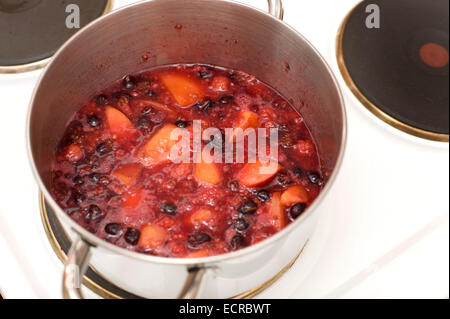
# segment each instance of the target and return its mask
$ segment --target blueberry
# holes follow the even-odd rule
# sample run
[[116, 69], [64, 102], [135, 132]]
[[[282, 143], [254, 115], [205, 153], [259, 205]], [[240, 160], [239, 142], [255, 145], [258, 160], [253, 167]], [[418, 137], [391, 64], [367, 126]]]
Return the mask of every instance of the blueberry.
[[322, 186], [323, 184], [323, 180], [320, 174], [316, 172], [313, 172], [308, 174], [308, 177], [311, 183], [315, 185]]
[[243, 218], [238, 218], [240, 219], [235, 220], [234, 225], [235, 230], [237, 230], [239, 232], [246, 232], [249, 228], [250, 226], [248, 222]]
[[105, 232], [110, 235], [115, 236], [119, 235], [121, 231], [121, 224], [117, 223], [110, 223], [105, 226]]
[[233, 100], [234, 99], [233, 96], [226, 96], [224, 97], [223, 97], [219, 100], [220, 104], [225, 105], [230, 104]]
[[284, 187], [285, 187], [289, 186], [292, 182], [292, 181], [287, 173], [283, 173], [283, 172], [278, 174], [276, 180], [278, 185]]
[[188, 238], [188, 245], [192, 248], [196, 248], [201, 245], [205, 243], [209, 242], [213, 239], [207, 234], [202, 232], [198, 232], [200, 233], [195, 233], [190, 235]]
[[133, 90], [135, 87], [136, 86], [134, 81], [131, 76], [126, 76], [123, 80], [123, 87], [129, 90]]
[[76, 185], [80, 185], [84, 184], [84, 178], [80, 176], [75, 176], [73, 179], [73, 183]]
[[306, 209], [306, 204], [302, 203], [298, 203], [300, 204], [293, 205], [289, 210], [288, 214], [289, 218], [291, 221], [295, 221], [299, 216], [303, 214], [303, 213]]
[[98, 221], [102, 220], [105, 216], [105, 213], [96, 205], [91, 205], [88, 210], [87, 219], [93, 221]]
[[164, 213], [170, 215], [175, 215], [177, 212], [178, 211], [177, 206], [171, 203], [164, 203], [160, 204], [160, 210]]
[[233, 192], [239, 192], [239, 183], [236, 181], [230, 181], [228, 184], [228, 188]]
[[199, 73], [198, 71], [198, 76], [203, 79], [208, 79], [213, 77], [214, 76], [212, 72], [208, 71], [200, 71]]
[[239, 207], [238, 211], [243, 214], [247, 215], [251, 215], [257, 212], [258, 206], [255, 202], [251, 200], [248, 200], [245, 202]]
[[101, 125], [101, 121], [97, 116], [93, 115], [92, 115], [87, 118], [87, 122], [92, 128], [96, 128], [100, 126]]
[[98, 145], [97, 145], [96, 149], [96, 153], [100, 156], [105, 156], [109, 154], [113, 151], [111, 144], [109, 141], [105, 141], [107, 142], [103, 142]]
[[92, 182], [96, 184], [99, 183], [101, 176], [101, 175], [97, 173], [94, 173], [90, 175], [90, 178]]
[[149, 91], [146, 91], [146, 95], [150, 97], [155, 97], [156, 95], [157, 94], [153, 91], [151, 90], [147, 90]]
[[110, 102], [108, 102], [108, 98], [104, 95], [98, 95], [96, 98], [96, 103], [99, 105], [106, 105]]
[[189, 123], [188, 125], [188, 122], [180, 120], [176, 122], [175, 125], [180, 128], [184, 128], [188, 127]]
[[236, 250], [240, 248], [241, 248], [245, 241], [244, 237], [243, 236], [238, 234], [233, 237], [232, 238], [229, 245], [232, 250]]
[[147, 115], [154, 114], [154, 109], [152, 107], [148, 106], [144, 108], [143, 109], [141, 112], [143, 115]]
[[153, 124], [151, 120], [146, 116], [142, 116], [138, 121], [138, 125], [137, 123], [138, 128], [145, 131], [149, 131], [152, 130], [153, 126]]
[[134, 228], [128, 228], [125, 234], [124, 238], [127, 243], [134, 246], [137, 245], [140, 237], [140, 231]]
[[296, 176], [296, 177], [301, 178], [304, 174], [303, 170], [300, 168], [295, 168], [293, 171]]
[[83, 192], [77, 190], [73, 192], [72, 197], [74, 201], [76, 204], [80, 204], [84, 202], [86, 199], [86, 197]]
[[271, 193], [265, 190], [262, 190], [258, 192], [256, 196], [258, 200], [264, 203], [268, 202], [271, 198], [272, 197]]
[[200, 110], [203, 111], [207, 111], [209, 109], [214, 107], [214, 102], [213, 102], [209, 99], [207, 99], [201, 102], [196, 103], [196, 107]]

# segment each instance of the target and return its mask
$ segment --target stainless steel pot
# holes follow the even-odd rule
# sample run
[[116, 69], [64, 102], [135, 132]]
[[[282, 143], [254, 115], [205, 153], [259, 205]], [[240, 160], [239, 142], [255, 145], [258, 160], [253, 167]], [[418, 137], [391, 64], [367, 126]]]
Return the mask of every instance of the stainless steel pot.
[[[58, 51], [40, 79], [31, 102], [27, 126], [28, 149], [33, 170], [40, 188], [51, 206], [65, 225], [77, 234], [65, 266], [63, 285], [64, 296], [68, 298], [82, 298], [81, 291], [76, 284], [77, 272], [82, 276], [89, 261], [114, 283], [144, 297], [175, 297], [181, 289], [180, 298], [197, 297], [203, 293], [210, 297], [230, 297], [255, 287], [272, 278], [297, 255], [308, 239], [321, 212], [321, 203], [332, 187], [344, 154], [346, 135], [346, 115], [342, 97], [332, 72], [316, 50], [297, 32], [281, 21], [283, 13], [281, 0], [269, 0], [270, 15], [245, 5], [223, 0], [156, 0], [140, 2], [113, 12], [95, 21], [75, 35]], [[125, 75], [154, 66], [175, 63], [205, 63], [243, 70], [254, 75], [278, 90], [301, 112], [311, 129], [320, 151], [324, 170], [330, 173], [328, 183], [320, 196], [304, 215], [285, 229], [264, 242], [230, 254], [200, 259], [175, 259], [161, 258], [128, 251], [101, 240], [72, 221], [58, 206], [50, 194], [51, 181], [50, 168], [55, 149], [69, 119], [85, 100], [91, 97], [93, 93]], [[144, 62], [142, 55], [146, 55], [150, 58]], [[209, 279], [207, 286], [204, 282], [209, 275]]]

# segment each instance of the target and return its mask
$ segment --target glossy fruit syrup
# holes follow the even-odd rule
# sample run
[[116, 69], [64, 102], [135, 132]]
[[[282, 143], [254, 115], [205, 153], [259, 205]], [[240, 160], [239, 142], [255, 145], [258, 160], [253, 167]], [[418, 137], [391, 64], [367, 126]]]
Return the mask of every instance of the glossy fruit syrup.
[[[189, 258], [212, 256], [231, 252], [255, 244], [268, 238], [302, 215], [319, 194], [324, 184], [317, 150], [307, 126], [299, 113], [275, 91], [252, 76], [243, 72], [202, 65], [177, 65], [157, 68], [126, 77], [101, 91], [72, 117], [56, 151], [52, 168], [53, 180], [53, 196], [70, 217], [90, 232], [111, 243], [130, 250], [162, 257]], [[260, 169], [268, 164], [258, 159], [251, 161], [247, 152], [242, 163], [221, 161], [206, 162], [193, 148], [194, 123], [202, 129], [217, 128], [222, 136], [206, 138], [202, 135], [198, 142], [201, 149], [211, 143], [224, 145], [228, 142], [236, 142], [235, 129], [275, 129], [278, 133], [276, 166], [268, 172]], [[174, 162], [170, 154], [178, 140], [171, 135], [176, 130], [192, 134], [188, 149], [192, 154], [190, 161]]]

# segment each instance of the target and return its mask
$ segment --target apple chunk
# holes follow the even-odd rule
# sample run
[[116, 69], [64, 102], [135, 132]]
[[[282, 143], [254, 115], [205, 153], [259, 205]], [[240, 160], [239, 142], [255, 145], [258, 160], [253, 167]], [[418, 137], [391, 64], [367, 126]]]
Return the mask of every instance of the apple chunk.
[[133, 183], [140, 172], [142, 168], [142, 166], [138, 163], [128, 163], [130, 164], [125, 164], [114, 170], [113, 175], [126, 185], [130, 185]]
[[164, 243], [166, 239], [168, 234], [166, 229], [162, 227], [154, 225], [146, 225], [148, 226], [144, 226], [141, 230], [141, 233], [139, 241], [139, 245], [142, 247], [151, 249], [155, 249], [156, 248]]
[[149, 167], [161, 164], [170, 161], [170, 155], [172, 147], [174, 147], [178, 141], [170, 138], [173, 131], [179, 128], [172, 124], [167, 124], [158, 131], [138, 152], [137, 157], [140, 159], [144, 166]]
[[178, 73], [167, 73], [161, 76], [161, 78], [163, 83], [170, 92], [175, 100], [180, 106], [185, 107], [189, 106], [200, 100], [205, 96], [203, 87], [199, 81], [195, 79], [191, 78], [186, 75]]
[[295, 204], [302, 203], [307, 203], [308, 201], [308, 194], [306, 190], [303, 186], [299, 185], [295, 186], [293, 186], [288, 189], [282, 194], [281, 199], [282, 205], [285, 207], [289, 207]]
[[275, 176], [282, 168], [279, 164], [274, 162], [270, 162], [264, 163], [259, 160], [255, 163], [249, 163], [245, 165], [237, 175], [237, 180], [242, 184], [248, 187], [259, 187], [264, 185], [271, 181]]

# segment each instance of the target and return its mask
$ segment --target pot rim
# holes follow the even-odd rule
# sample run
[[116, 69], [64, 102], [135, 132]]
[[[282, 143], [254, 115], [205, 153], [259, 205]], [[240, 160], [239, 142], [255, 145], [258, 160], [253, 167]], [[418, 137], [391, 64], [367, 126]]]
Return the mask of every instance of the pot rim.
[[269, 238], [261, 242], [234, 252], [215, 256], [200, 258], [177, 258], [159, 257], [136, 252], [125, 249], [112, 244], [92, 234], [70, 218], [59, 206], [53, 198], [45, 186], [37, 169], [33, 156], [31, 146], [31, 119], [35, 98], [47, 70], [51, 68], [54, 62], [62, 52], [76, 39], [85, 32], [89, 32], [93, 26], [103, 21], [132, 7], [154, 3], [163, 0], [146, 0], [140, 2], [134, 3], [115, 10], [93, 21], [76, 33], [60, 47], [40, 76], [33, 92], [28, 109], [26, 125], [26, 132], [27, 152], [32, 171], [39, 188], [43, 193], [45, 198], [61, 219], [84, 240], [96, 248], [101, 247], [111, 252], [141, 261], [160, 264], [173, 265], [184, 265], [188, 266], [201, 265], [210, 265], [237, 258], [254, 253], [284, 238], [311, 216], [327, 195], [334, 184], [337, 177], [341, 169], [347, 145], [348, 126], [347, 125], [347, 113], [342, 92], [336, 77], [330, 66], [316, 48], [301, 34], [295, 29], [283, 21], [258, 8], [231, 0], [214, 0], [214, 2], [219, 1], [238, 7], [249, 9], [256, 11], [267, 19], [271, 19], [296, 34], [316, 55], [321, 61], [326, 68], [333, 82], [338, 94], [342, 112], [342, 141], [337, 161], [334, 170], [329, 179], [326, 185], [314, 202], [300, 218]]

